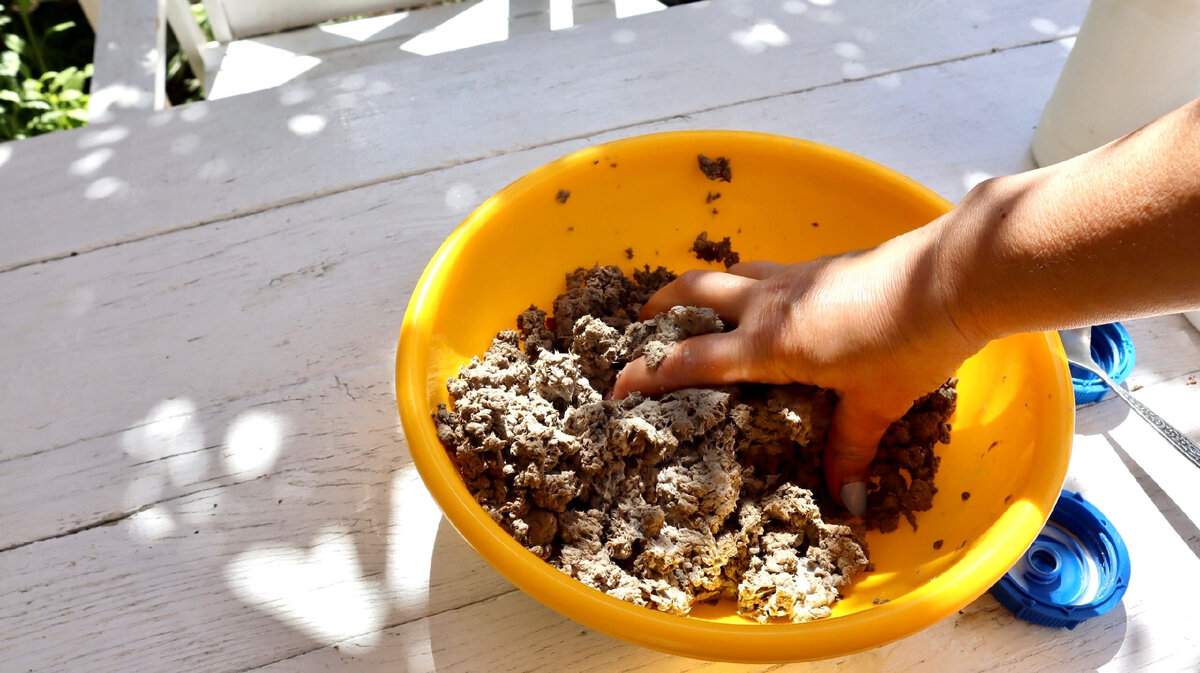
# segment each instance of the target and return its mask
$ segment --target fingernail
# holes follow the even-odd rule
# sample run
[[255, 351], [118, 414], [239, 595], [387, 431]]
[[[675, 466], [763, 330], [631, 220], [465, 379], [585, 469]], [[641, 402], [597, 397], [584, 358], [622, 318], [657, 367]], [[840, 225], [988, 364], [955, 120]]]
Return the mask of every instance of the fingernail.
[[865, 513], [867, 496], [866, 483], [862, 481], [843, 483], [840, 495], [843, 503], [852, 515], [860, 517]]

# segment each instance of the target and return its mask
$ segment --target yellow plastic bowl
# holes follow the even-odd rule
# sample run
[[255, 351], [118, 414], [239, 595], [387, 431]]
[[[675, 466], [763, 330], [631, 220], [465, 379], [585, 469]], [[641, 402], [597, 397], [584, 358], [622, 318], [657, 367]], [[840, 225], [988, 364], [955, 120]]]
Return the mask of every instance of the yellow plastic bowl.
[[[578, 583], [526, 551], [487, 516], [470, 495], [438, 439], [429, 413], [448, 399], [445, 384], [469, 358], [485, 351], [496, 332], [515, 327], [514, 317], [532, 302], [546, 309], [564, 288], [564, 274], [582, 265], [616, 264], [628, 272], [644, 263], [673, 269], [712, 268], [687, 252], [698, 232], [731, 237], [742, 258], [793, 262], [870, 246], [935, 219], [951, 206], [928, 189], [888, 169], [845, 152], [804, 141], [750, 132], [668, 132], [628, 139], [580, 151], [535, 170], [486, 201], [444, 243], [422, 275], [404, 317], [397, 360], [397, 399], [407, 441], [420, 475], [450, 522], [473, 548], [500, 573], [537, 600], [583, 625], [633, 643], [689, 657], [746, 662], [809, 660], [843, 655], [888, 643], [930, 626], [980, 596], [1018, 560], [1045, 522], [1060, 492], [1068, 462], [1073, 425], [1072, 391], [1065, 358], [1056, 334], [1023, 334], [993, 342], [959, 369], [959, 402], [950, 445], [939, 448], [942, 459], [933, 509], [918, 515], [919, 529], [867, 537], [876, 570], [857, 581], [826, 620], [800, 624], [759, 624], [738, 617], [731, 604], [696, 608], [690, 617], [672, 616], [626, 603]], [[731, 159], [732, 183], [709, 181], [696, 166], [698, 154]], [[565, 204], [558, 201], [560, 189], [570, 192]]]

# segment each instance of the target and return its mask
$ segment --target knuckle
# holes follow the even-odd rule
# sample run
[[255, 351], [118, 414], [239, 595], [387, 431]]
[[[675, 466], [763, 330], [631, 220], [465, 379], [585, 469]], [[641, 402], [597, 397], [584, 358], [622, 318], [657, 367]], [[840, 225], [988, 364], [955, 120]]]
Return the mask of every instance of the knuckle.
[[702, 270], [688, 270], [681, 274], [675, 281], [676, 287], [682, 291], [688, 292], [697, 290], [701, 287], [703, 280], [708, 273]]

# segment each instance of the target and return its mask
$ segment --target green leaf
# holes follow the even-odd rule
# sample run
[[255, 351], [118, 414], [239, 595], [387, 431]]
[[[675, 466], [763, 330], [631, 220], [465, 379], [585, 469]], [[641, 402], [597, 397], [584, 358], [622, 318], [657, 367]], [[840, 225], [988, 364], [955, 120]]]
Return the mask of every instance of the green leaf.
[[0, 90], [0, 101], [5, 101], [19, 105], [21, 104], [22, 100], [21, 96], [17, 92], [10, 90]]
[[84, 72], [76, 70], [71, 76], [66, 79], [63, 85], [63, 91], [77, 91], [84, 94], [87, 76]]
[[[54, 90], [64, 90], [73, 79], [78, 77], [79, 73], [77, 69], [73, 67], [68, 67], [54, 75], [51, 85]], [[75, 86], [76, 90], [81, 87]], [[79, 78], [81, 83], [83, 78]]]
[[28, 47], [26, 41], [20, 36], [15, 33], [8, 33], [4, 35], [4, 46], [9, 50], [18, 54], [23, 54]]
[[75, 101], [84, 96], [85, 95], [80, 89], [66, 89], [59, 94], [60, 99], [63, 101]]
[[56, 123], [65, 117], [65, 113], [59, 110], [51, 110], [39, 115], [36, 119], [37, 122], [47, 124]]
[[13, 77], [17, 76], [20, 70], [21, 62], [17, 53], [10, 51], [0, 52], [0, 76], [8, 76]]
[[85, 124], [89, 121], [88, 111], [85, 106], [82, 108], [72, 109], [66, 112], [67, 117], [75, 121]]
[[68, 31], [76, 27], [77, 24], [73, 21], [66, 21], [50, 27], [43, 34], [44, 39], [63, 32]]
[[52, 106], [46, 101], [40, 98], [34, 99], [29, 99], [27, 98], [24, 103], [24, 109], [49, 111], [53, 110]]

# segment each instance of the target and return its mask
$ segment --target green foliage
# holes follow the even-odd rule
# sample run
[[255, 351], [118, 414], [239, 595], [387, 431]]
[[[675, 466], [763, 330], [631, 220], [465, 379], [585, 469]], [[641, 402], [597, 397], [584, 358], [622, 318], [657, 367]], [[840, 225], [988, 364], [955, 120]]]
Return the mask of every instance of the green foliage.
[[92, 49], [94, 38], [78, 5], [72, 2], [17, 0], [14, 6], [0, 5], [0, 35], [4, 36], [0, 47], [0, 141], [23, 138], [51, 131], [80, 127], [87, 123], [88, 89], [92, 72]]

